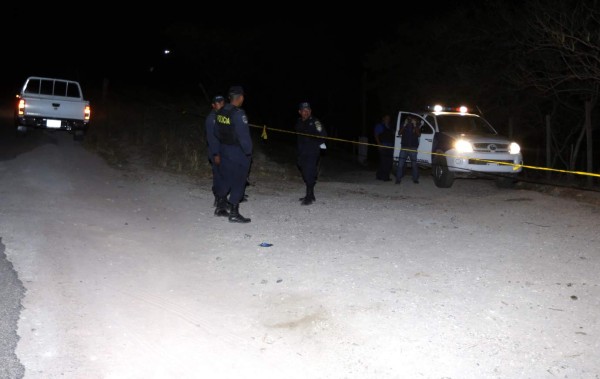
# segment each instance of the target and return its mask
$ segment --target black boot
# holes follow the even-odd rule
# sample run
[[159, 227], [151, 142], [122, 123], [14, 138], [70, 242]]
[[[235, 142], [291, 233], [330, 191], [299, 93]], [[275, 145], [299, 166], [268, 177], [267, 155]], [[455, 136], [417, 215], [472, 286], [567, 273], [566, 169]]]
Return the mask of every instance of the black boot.
[[229, 222], [242, 223], [247, 223], [251, 222], [251, 218], [246, 218], [239, 213], [239, 204], [237, 205], [232, 205], [231, 211], [229, 215]]
[[213, 207], [217, 207], [218, 203], [218, 198], [216, 194], [214, 197], [214, 200]]
[[229, 216], [228, 207], [228, 202], [226, 198], [222, 198], [220, 196], [217, 200], [217, 205], [215, 210], [214, 213], [215, 216], [221, 216], [225, 217]]
[[316, 199], [314, 195], [314, 186], [309, 186], [311, 187], [307, 187], [307, 191], [306, 195], [302, 200], [301, 205], [309, 205], [313, 203]]
[[[310, 187], [308, 185], [306, 188], [306, 193], [305, 197], [303, 197], [299, 198], [299, 201], [303, 202], [306, 200], [304, 199], [312, 200], [312, 202], [316, 201], [316, 199], [314, 195], [314, 185]], [[307, 205], [309, 204], [305, 204], [303, 205]]]
[[308, 186], [306, 190], [306, 195], [303, 197], [299, 198], [299, 201], [304, 201], [309, 194], [308, 193]]

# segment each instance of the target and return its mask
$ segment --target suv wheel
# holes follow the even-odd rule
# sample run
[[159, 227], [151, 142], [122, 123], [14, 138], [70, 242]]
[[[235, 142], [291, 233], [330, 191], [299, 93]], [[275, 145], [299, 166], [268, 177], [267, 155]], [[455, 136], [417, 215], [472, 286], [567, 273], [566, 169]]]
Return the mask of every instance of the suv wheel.
[[439, 156], [434, 159], [434, 163], [432, 169], [434, 180], [435, 185], [439, 188], [449, 188], [453, 185], [454, 177], [453, 173], [449, 171], [446, 161], [445, 157]]

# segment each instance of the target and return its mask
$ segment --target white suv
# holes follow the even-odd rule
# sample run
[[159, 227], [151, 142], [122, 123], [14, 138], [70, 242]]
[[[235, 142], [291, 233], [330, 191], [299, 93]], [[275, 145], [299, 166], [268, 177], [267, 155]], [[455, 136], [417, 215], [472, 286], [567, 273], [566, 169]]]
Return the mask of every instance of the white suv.
[[513, 185], [516, 180], [516, 176], [522, 169], [523, 159], [520, 151], [520, 147], [517, 143], [499, 135], [497, 131], [483, 118], [475, 114], [468, 113], [466, 107], [451, 109], [436, 106], [423, 113], [417, 113], [400, 111], [397, 118], [395, 147], [394, 152], [394, 161], [397, 165], [401, 144], [401, 137], [398, 132], [408, 116], [415, 116], [420, 120], [421, 134], [417, 157], [418, 164], [428, 167], [432, 167], [432, 172], [436, 186], [442, 188], [450, 188], [457, 177], [486, 176], [493, 175], [499, 187], [508, 187]]

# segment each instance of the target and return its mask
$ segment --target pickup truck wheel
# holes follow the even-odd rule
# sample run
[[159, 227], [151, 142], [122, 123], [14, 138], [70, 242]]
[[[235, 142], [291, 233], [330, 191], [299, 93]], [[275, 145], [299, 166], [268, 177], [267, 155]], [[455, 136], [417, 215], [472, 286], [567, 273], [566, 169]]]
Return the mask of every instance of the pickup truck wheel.
[[21, 137], [25, 136], [27, 132], [27, 128], [22, 126], [17, 126], [15, 130], [16, 135], [18, 138]]
[[449, 188], [453, 185], [454, 177], [453, 173], [449, 171], [446, 161], [445, 157], [436, 157], [432, 168], [434, 180], [435, 185], [439, 188]]
[[73, 136], [74, 141], [83, 141], [85, 136], [85, 132], [83, 131], [74, 131]]

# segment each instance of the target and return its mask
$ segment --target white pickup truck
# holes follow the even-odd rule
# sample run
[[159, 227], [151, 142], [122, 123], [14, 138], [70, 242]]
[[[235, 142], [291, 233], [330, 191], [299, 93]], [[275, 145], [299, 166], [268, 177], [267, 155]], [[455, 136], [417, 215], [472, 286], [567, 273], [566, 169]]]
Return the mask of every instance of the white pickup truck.
[[478, 115], [469, 113], [466, 107], [452, 108], [445, 108], [438, 105], [425, 112], [399, 112], [397, 119], [394, 158], [395, 165], [397, 165], [401, 146], [401, 137], [398, 132], [408, 116], [416, 116], [419, 121], [421, 132], [417, 154], [417, 161], [419, 165], [432, 168], [432, 173], [435, 185], [440, 188], [448, 188], [452, 186], [455, 178], [480, 176], [493, 177], [499, 187], [510, 187], [515, 183], [517, 174], [522, 171], [523, 158], [518, 143], [500, 135], [485, 119]]
[[15, 122], [18, 133], [25, 133], [29, 129], [48, 129], [65, 130], [71, 132], [75, 140], [83, 140], [90, 123], [91, 110], [89, 101], [84, 99], [81, 88], [79, 83], [71, 80], [32, 76], [27, 79], [17, 96], [17, 103], [15, 111]]

